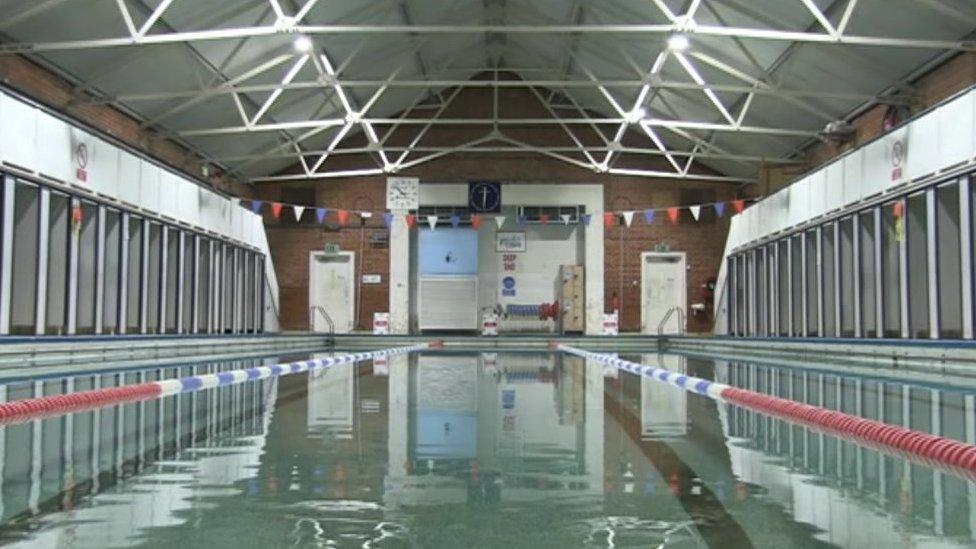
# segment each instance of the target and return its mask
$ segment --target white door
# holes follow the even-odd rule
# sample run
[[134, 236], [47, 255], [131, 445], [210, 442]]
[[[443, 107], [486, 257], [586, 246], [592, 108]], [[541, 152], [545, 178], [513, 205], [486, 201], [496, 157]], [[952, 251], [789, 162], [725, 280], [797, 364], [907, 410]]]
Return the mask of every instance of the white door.
[[671, 309], [679, 306], [682, 310], [673, 313], [663, 328], [663, 334], [674, 334], [684, 331], [685, 326], [679, 324], [685, 319], [687, 311], [686, 262], [684, 253], [667, 253], [647, 252], [642, 254], [642, 334], [657, 334], [659, 326]]
[[317, 308], [324, 310], [334, 323], [336, 333], [349, 333], [353, 331], [355, 315], [355, 269], [353, 252], [342, 252], [333, 255], [322, 252], [312, 252], [310, 257], [309, 286], [309, 298], [311, 325], [312, 332], [329, 332], [329, 325], [324, 315]]

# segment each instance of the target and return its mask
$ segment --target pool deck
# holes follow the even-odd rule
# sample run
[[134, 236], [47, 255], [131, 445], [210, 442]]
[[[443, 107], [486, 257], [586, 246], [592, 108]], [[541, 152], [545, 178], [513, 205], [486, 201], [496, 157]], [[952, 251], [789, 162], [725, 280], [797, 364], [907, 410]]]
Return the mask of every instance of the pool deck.
[[946, 376], [976, 379], [976, 341], [845, 339], [739, 338], [700, 335], [676, 336], [653, 336], [638, 334], [607, 336], [532, 334], [507, 334], [496, 338], [469, 334], [376, 335], [364, 333], [334, 335], [334, 346], [326, 334], [287, 332], [281, 334], [82, 336], [50, 337], [12, 337], [0, 339], [0, 378], [14, 374], [23, 375], [27, 366], [32, 376], [47, 371], [75, 369], [81, 365], [91, 367], [123, 362], [150, 364], [165, 364], [238, 355], [301, 353], [327, 349], [363, 351], [441, 340], [447, 351], [543, 352], [548, 350], [552, 341], [592, 351], [650, 354], [661, 352], [673, 352], [716, 359], [766, 362], [803, 368], [852, 369], [895, 375], [914, 373], [935, 379]]

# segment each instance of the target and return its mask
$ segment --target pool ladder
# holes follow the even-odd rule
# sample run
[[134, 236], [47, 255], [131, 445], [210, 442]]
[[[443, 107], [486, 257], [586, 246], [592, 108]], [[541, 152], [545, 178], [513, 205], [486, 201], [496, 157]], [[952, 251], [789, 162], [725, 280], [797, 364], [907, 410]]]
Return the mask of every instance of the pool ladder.
[[674, 314], [677, 312], [678, 316], [678, 335], [683, 335], [685, 328], [685, 316], [683, 308], [679, 306], [676, 306], [669, 309], [659, 324], [657, 329], [659, 336], [663, 336], [665, 326]]
[[328, 326], [328, 334], [326, 342], [328, 346], [334, 346], [335, 342], [335, 326], [333, 321], [330, 316], [322, 306], [318, 305], [311, 305], [309, 308], [309, 332], [314, 332], [315, 313], [320, 313]]

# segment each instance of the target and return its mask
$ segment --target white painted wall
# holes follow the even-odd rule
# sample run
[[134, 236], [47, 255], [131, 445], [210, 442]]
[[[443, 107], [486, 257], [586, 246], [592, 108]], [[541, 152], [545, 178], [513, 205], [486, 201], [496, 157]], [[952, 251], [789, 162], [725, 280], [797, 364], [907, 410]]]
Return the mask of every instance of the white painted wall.
[[[262, 218], [237, 204], [236, 200], [223, 196], [157, 164], [131, 153], [0, 90], [0, 167], [47, 181], [76, 193], [97, 197], [101, 200], [162, 217], [243, 245], [254, 247], [265, 254], [266, 298], [270, 300], [265, 325], [268, 331], [277, 331], [277, 317], [269, 312], [278, 310], [278, 285], [263, 224]], [[87, 163], [83, 163], [77, 153], [82, 144], [87, 151]], [[83, 164], [85, 177], [79, 177], [79, 168]]]
[[[604, 285], [603, 274], [604, 252], [604, 228], [598, 214], [603, 211], [603, 187], [599, 185], [563, 185], [520, 183], [502, 184], [502, 214], [509, 217], [503, 230], [522, 230], [543, 238], [528, 248], [537, 251], [527, 258], [527, 253], [520, 254], [525, 271], [536, 270], [539, 274], [552, 269], [551, 281], [545, 282], [546, 274], [527, 279], [526, 295], [519, 294], [513, 300], [521, 303], [548, 302], [553, 300], [558, 265], [564, 263], [582, 263], [585, 269], [586, 315], [586, 331], [589, 335], [602, 333], [602, 315], [604, 311]], [[404, 334], [409, 331], [411, 283], [411, 238], [402, 215], [398, 215], [391, 230], [391, 278], [390, 305], [392, 333]], [[532, 226], [518, 227], [514, 218], [514, 206], [584, 206], [587, 212], [597, 214], [589, 226], [569, 229], [553, 225], [548, 227]], [[490, 306], [497, 302], [497, 293], [500, 283], [498, 254], [494, 252], [495, 222], [486, 215], [479, 239], [479, 306]], [[468, 185], [464, 183], [431, 184], [422, 182], [420, 186], [420, 205], [425, 206], [466, 206]], [[427, 222], [419, 219], [418, 224]]]
[[[487, 220], [479, 232], [479, 309], [512, 303], [525, 304], [549, 303], [555, 299], [555, 283], [560, 265], [582, 264], [584, 256], [584, 228], [576, 225], [565, 226], [560, 224], [517, 226], [516, 208], [503, 208], [503, 214], [508, 217], [500, 232], [526, 232], [526, 252], [514, 254], [516, 270], [511, 272], [504, 271], [502, 259], [503, 254], [496, 251], [496, 236], [499, 231], [494, 220]], [[501, 280], [508, 275], [516, 278], [516, 297], [501, 296]]]

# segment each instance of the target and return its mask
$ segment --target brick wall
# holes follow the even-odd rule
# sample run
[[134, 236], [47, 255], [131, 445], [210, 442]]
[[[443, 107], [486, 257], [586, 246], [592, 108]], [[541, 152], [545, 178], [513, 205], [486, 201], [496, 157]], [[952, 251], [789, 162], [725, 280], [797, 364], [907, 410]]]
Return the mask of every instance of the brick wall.
[[[677, 224], [672, 224], [662, 212], [658, 212], [652, 225], [646, 225], [640, 212], [635, 217], [633, 224], [628, 228], [619, 224], [606, 230], [605, 243], [605, 297], [608, 308], [616, 294], [620, 299], [621, 307], [620, 327], [625, 331], [639, 331], [641, 327], [641, 252], [654, 251], [657, 244], [666, 244], [672, 252], [686, 252], [688, 299], [684, 310], [688, 313], [691, 304], [704, 302], [703, 285], [709, 280], [717, 276], [728, 232], [731, 207], [727, 205], [725, 215], [719, 218], [713, 208], [703, 208], [699, 220], [695, 221], [690, 212], [683, 209]], [[730, 190], [719, 187], [695, 189], [669, 189], [667, 184], [614, 180], [604, 184], [606, 208], [617, 211], [716, 201], [734, 198]], [[709, 313], [688, 316], [688, 331], [693, 332], [711, 332], [713, 321]]]
[[383, 223], [381, 211], [385, 204], [385, 180], [374, 180], [336, 184], [300, 184], [263, 186], [259, 194], [269, 200], [278, 200], [295, 203], [311, 203], [306, 199], [311, 193], [316, 203], [336, 209], [377, 210], [377, 214], [364, 225], [360, 225], [360, 218], [353, 216], [348, 227], [340, 227], [335, 212], [330, 212], [324, 225], [317, 225], [313, 211], [305, 212], [300, 222], [295, 222], [293, 211], [285, 210], [277, 221], [266, 213], [266, 224], [269, 242], [280, 288], [281, 316], [282, 328], [288, 330], [303, 330], [308, 328], [309, 262], [310, 252], [323, 250], [326, 243], [338, 244], [343, 251], [355, 251], [357, 264], [357, 281], [360, 274], [380, 274], [382, 284], [361, 285], [358, 291], [360, 302], [357, 318], [357, 329], [371, 329], [373, 313], [388, 311], [389, 250], [386, 244], [373, 242], [374, 235], [386, 236], [388, 232]]
[[[976, 84], [976, 53], [963, 53], [954, 57], [923, 75], [910, 84], [910, 90], [916, 98], [908, 108], [908, 115], [917, 114]], [[852, 149], [859, 147], [884, 133], [884, 118], [888, 105], [876, 105], [850, 122], [856, 132], [852, 140], [842, 143], [822, 143], [812, 147], [807, 152], [807, 168], [813, 169]], [[782, 182], [790, 182], [796, 177], [791, 177]], [[784, 185], [783, 184], [768, 190], [773, 190]]]
[[[389, 254], [387, 246], [370, 244], [371, 235], [387, 232], [381, 218], [385, 204], [385, 177], [261, 185], [258, 192], [264, 199], [296, 202], [313, 190], [316, 204], [337, 208], [375, 211], [365, 230], [358, 226], [358, 218], [353, 216], [349, 227], [339, 229], [334, 212], [330, 214], [325, 227], [315, 224], [313, 212], [305, 212], [301, 223], [294, 223], [292, 212], [286, 208], [277, 222], [266, 214], [270, 244], [281, 290], [282, 326], [286, 329], [306, 329], [308, 322], [308, 263], [310, 251], [323, 249], [326, 242], [338, 243], [343, 250], [355, 251], [358, 259], [362, 237], [366, 239], [364, 273], [382, 275], [382, 284], [361, 286], [362, 305], [358, 318], [359, 328], [370, 329], [373, 312], [388, 311]], [[621, 327], [623, 331], [638, 331], [640, 327], [640, 253], [654, 250], [658, 243], [668, 244], [672, 250], [686, 252], [688, 264], [688, 304], [702, 301], [702, 284], [717, 274], [728, 230], [728, 214], [719, 220], [712, 209], [704, 208], [699, 222], [695, 222], [688, 211], [683, 211], [678, 224], [673, 225], [660, 212], [652, 226], [646, 226], [639, 212], [630, 228], [613, 227], [607, 230], [605, 245], [605, 300], [609, 309], [613, 293], [623, 291]], [[606, 208], [616, 210], [635, 210], [734, 199], [736, 186], [724, 184], [605, 176], [577, 169], [558, 161], [526, 155], [494, 155], [489, 163], [483, 158], [451, 157], [429, 164], [419, 176], [422, 181], [445, 181], [462, 182], [472, 179], [496, 179], [507, 182], [551, 183], [557, 185], [579, 183], [604, 184]], [[689, 331], [711, 331], [711, 315], [689, 316]]]
[[[0, 55], [0, 83], [46, 106], [110, 136], [135, 149], [195, 179], [203, 179], [201, 168], [204, 162], [198, 155], [150, 129], [144, 128], [138, 120], [111, 106], [94, 102], [91, 95], [74, 87], [68, 81], [22, 56]], [[242, 183], [221, 173], [211, 172], [206, 181], [215, 188], [239, 196], [249, 196], [252, 191], [251, 185]]]

